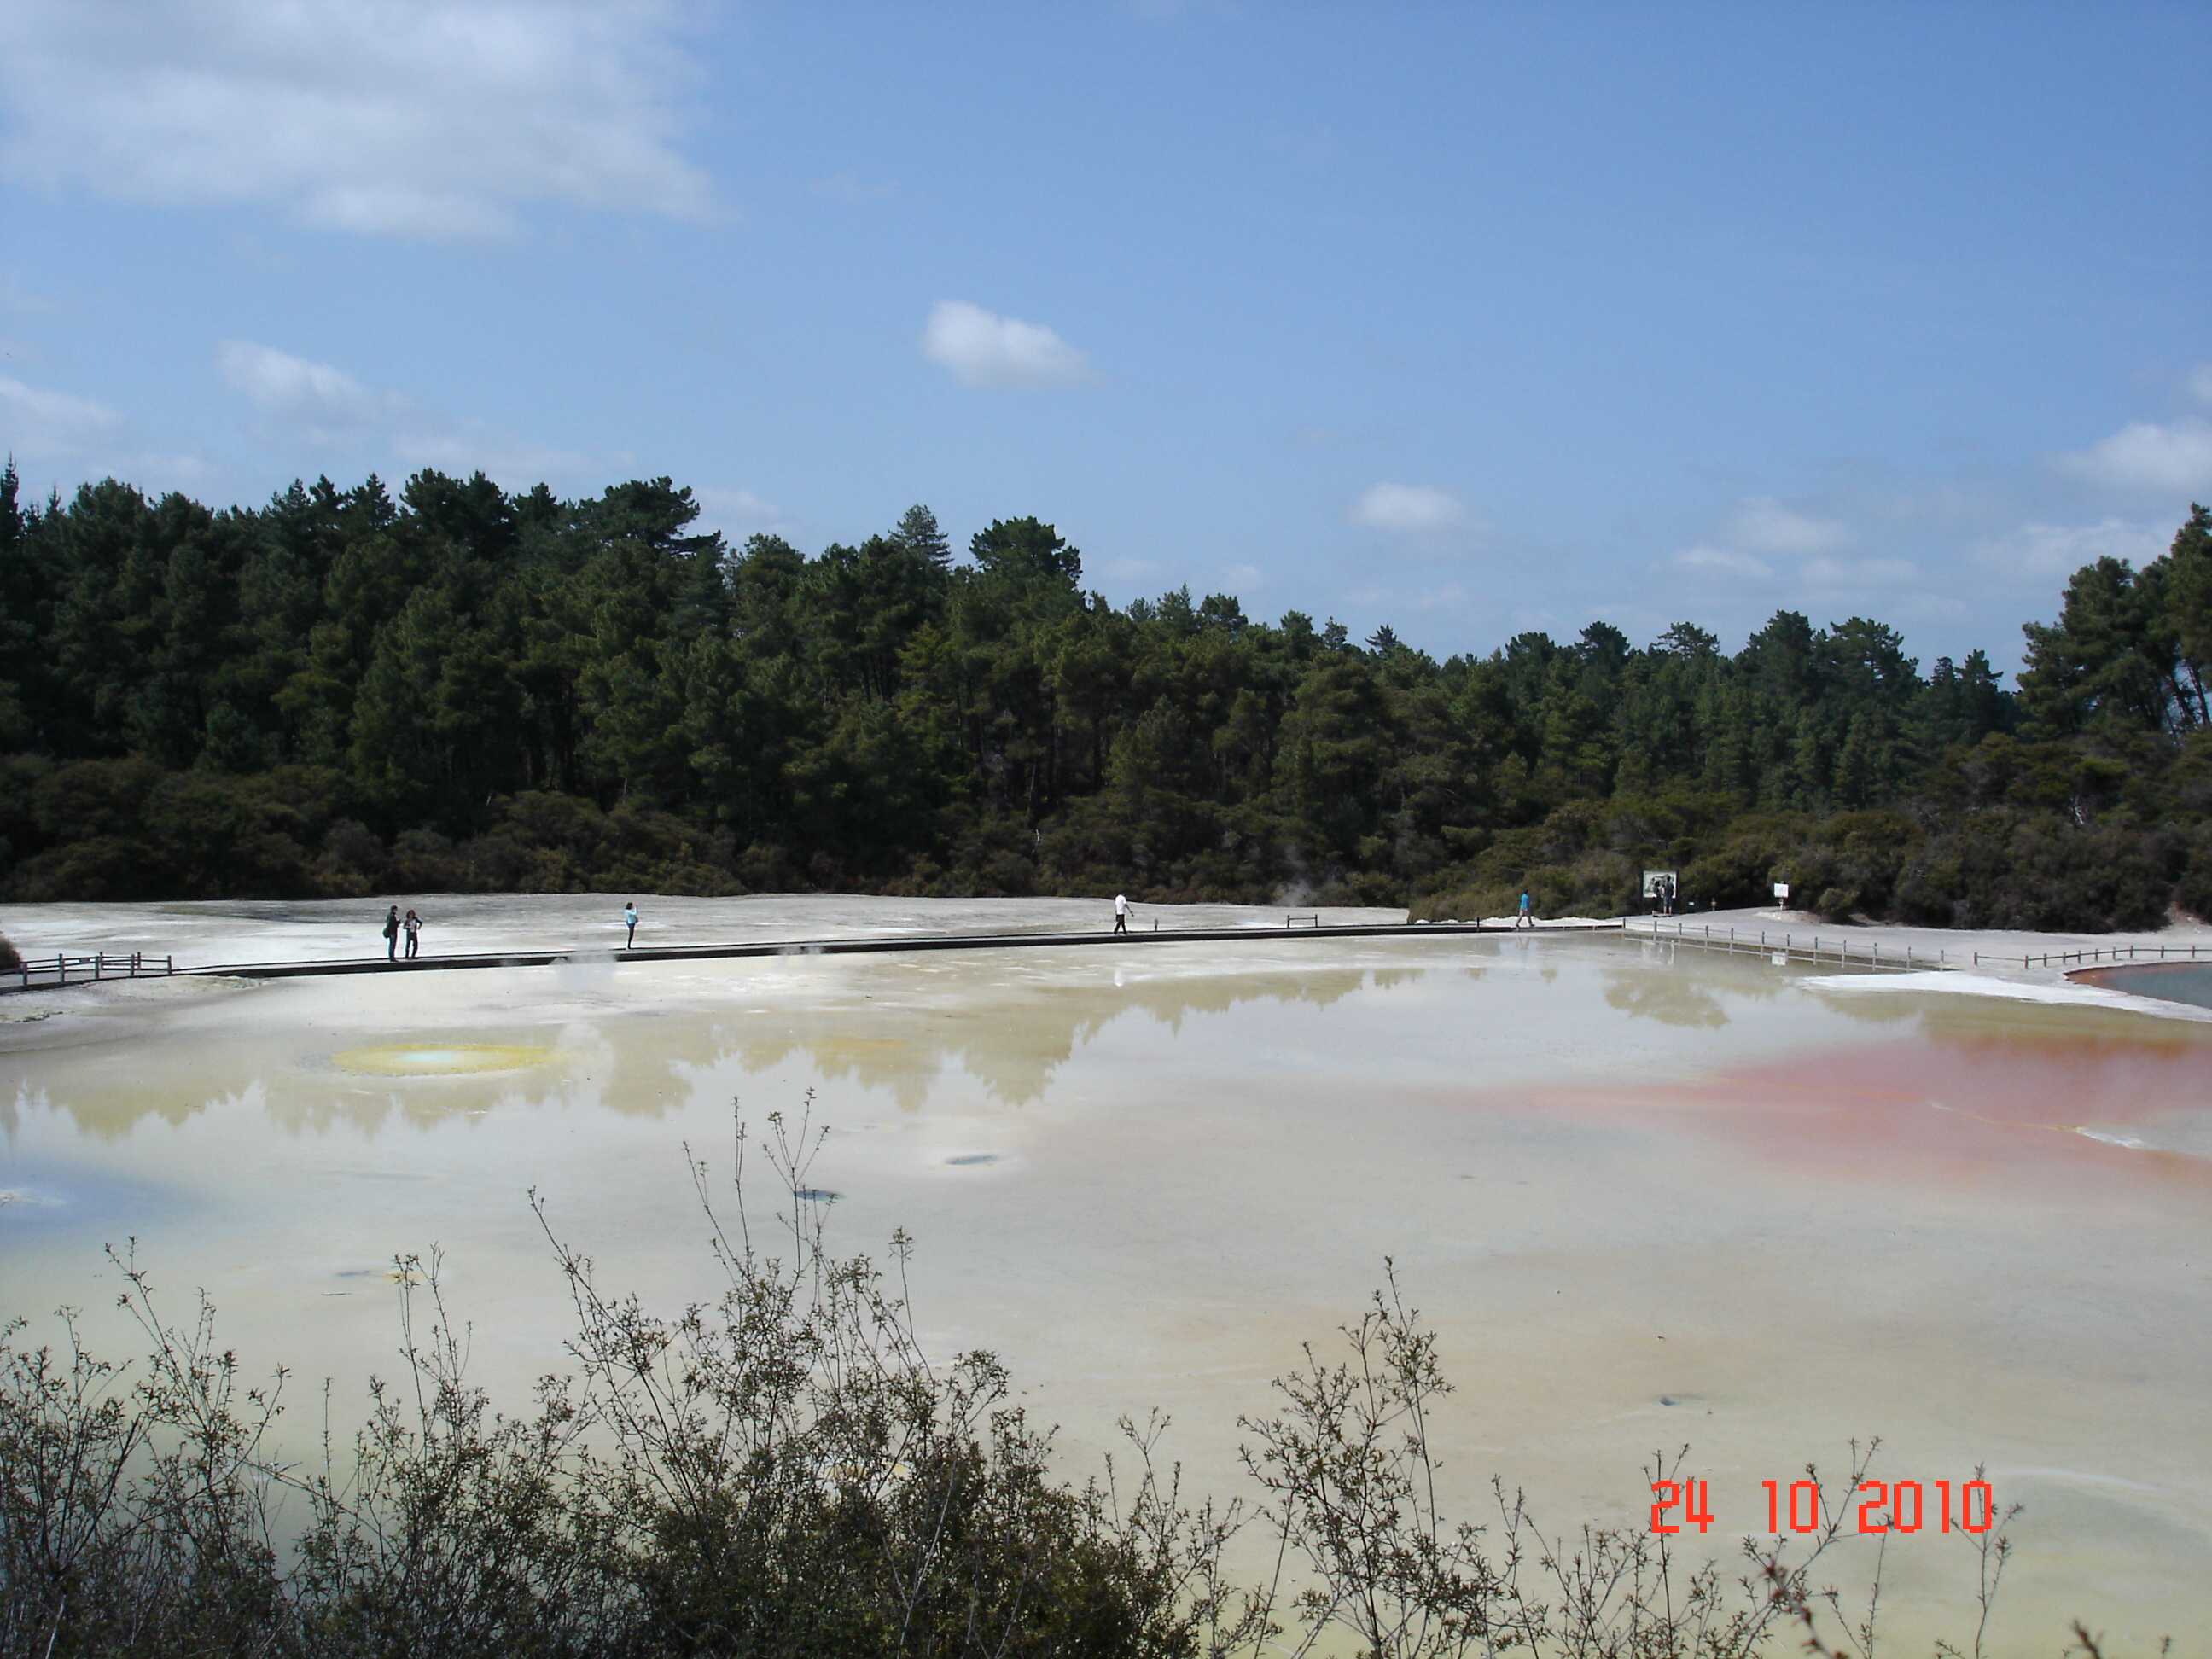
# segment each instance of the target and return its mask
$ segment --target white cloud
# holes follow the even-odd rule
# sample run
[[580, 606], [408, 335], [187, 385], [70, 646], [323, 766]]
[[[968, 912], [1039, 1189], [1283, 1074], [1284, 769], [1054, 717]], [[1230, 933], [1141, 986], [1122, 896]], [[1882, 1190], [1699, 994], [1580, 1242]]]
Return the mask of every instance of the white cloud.
[[316, 444], [385, 445], [396, 462], [410, 470], [428, 467], [464, 478], [479, 471], [509, 490], [526, 489], [542, 483], [583, 486], [601, 483], [606, 472], [629, 465], [633, 458], [620, 453], [592, 453], [533, 443], [473, 419], [457, 420], [396, 392], [368, 386], [341, 368], [254, 343], [223, 341], [216, 353], [217, 369], [225, 385], [283, 424], [286, 437]]
[[1245, 562], [1229, 566], [1223, 574], [1230, 584], [1246, 591], [1256, 591], [1265, 586], [1265, 580], [1261, 568], [1255, 564]]
[[2059, 457], [2061, 468], [2093, 482], [2119, 488], [2141, 488], [2178, 493], [2212, 489], [2212, 422], [2191, 418], [2170, 424], [2133, 422], [2086, 450]]
[[251, 342], [229, 340], [218, 344], [216, 364], [225, 384], [267, 412], [291, 420], [331, 425], [355, 425], [396, 410], [400, 400], [374, 392], [337, 368]]
[[1760, 580], [1770, 579], [1773, 574], [1771, 566], [1754, 556], [1734, 549], [1700, 544], [1676, 553], [1672, 562], [1676, 568], [1686, 571]]
[[1740, 505], [1731, 522], [1729, 540], [1758, 551], [1789, 555], [1808, 555], [1830, 552], [1849, 543], [1849, 533], [1841, 523], [1798, 513], [1770, 496], [1748, 498]]
[[1150, 577], [1158, 574], [1161, 567], [1158, 561], [1133, 557], [1121, 557], [1105, 561], [1098, 568], [1098, 574], [1108, 579], [1127, 581]]
[[946, 368], [964, 385], [997, 387], [1031, 387], [1070, 384], [1083, 379], [1086, 371], [1086, 356], [1046, 325], [1002, 316], [967, 301], [945, 301], [933, 309], [921, 337], [923, 355]]
[[77, 453], [88, 444], [110, 436], [123, 424], [121, 414], [102, 403], [69, 393], [32, 386], [11, 377], [0, 376], [0, 448], [32, 455], [66, 455]]
[[2191, 374], [2188, 381], [2188, 388], [2191, 395], [2201, 402], [2212, 403], [2212, 362], [2197, 365]]
[[1468, 516], [1464, 504], [1446, 491], [1435, 487], [1384, 482], [1370, 486], [1352, 505], [1346, 514], [1351, 523], [1400, 532], [1426, 532], [1453, 527], [1466, 523]]
[[691, 79], [676, 39], [682, 0], [482, 0], [463, 6], [440, 0], [198, 0], [185, 7], [139, 0], [70, 0], [70, 3], [10, 6], [0, 88], [12, 116], [0, 163], [17, 182], [80, 186], [129, 202], [264, 204], [309, 225], [360, 232], [447, 237], [509, 231], [525, 205], [550, 202], [699, 217], [712, 206], [708, 179], [674, 149], [679, 122], [670, 93]]
[[2139, 567], [2165, 553], [2172, 533], [2155, 522], [2109, 517], [2092, 525], [2065, 526], [2036, 522], [2022, 524], [2004, 538], [1979, 544], [1971, 550], [1973, 562], [1984, 568], [2043, 581], [2070, 575], [2074, 571], [2106, 556], [2124, 558]]

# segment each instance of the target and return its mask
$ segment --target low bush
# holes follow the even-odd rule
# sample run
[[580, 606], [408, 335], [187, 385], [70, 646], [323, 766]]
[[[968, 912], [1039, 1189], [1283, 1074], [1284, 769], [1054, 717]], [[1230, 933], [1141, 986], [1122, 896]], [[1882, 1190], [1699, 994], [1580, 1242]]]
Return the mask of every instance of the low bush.
[[[889, 1267], [827, 1250], [811, 1169], [820, 1135], [772, 1115], [764, 1141], [738, 1134], [738, 1206], [726, 1221], [699, 1164], [689, 1164], [723, 1291], [666, 1317], [608, 1289], [530, 1195], [574, 1310], [574, 1375], [545, 1379], [531, 1413], [504, 1416], [465, 1375], [466, 1338], [445, 1304], [437, 1257], [397, 1262], [404, 1370], [397, 1383], [372, 1382], [372, 1410], [344, 1457], [302, 1469], [272, 1455], [284, 1375], [256, 1387], [217, 1340], [212, 1307], [172, 1326], [145, 1269], [126, 1253], [113, 1259], [151, 1356], [135, 1373], [89, 1353], [66, 1315], [60, 1347], [25, 1346], [21, 1320], [0, 1328], [0, 1656], [166, 1652], [322, 1656], [916, 1655], [1224, 1659], [1340, 1647], [1388, 1659], [1519, 1652], [1613, 1659], [1734, 1659], [1788, 1650], [1831, 1655], [1819, 1632], [1845, 1615], [1812, 1571], [1840, 1533], [1873, 1449], [1855, 1448], [1825, 1530], [1795, 1544], [1746, 1541], [1733, 1585], [1715, 1562], [1687, 1571], [1661, 1534], [1594, 1528], [1552, 1538], [1496, 1480], [1483, 1526], [1440, 1508], [1431, 1431], [1452, 1387], [1392, 1271], [1334, 1355], [1314, 1350], [1274, 1384], [1272, 1409], [1238, 1419], [1253, 1495], [1224, 1506], [1189, 1499], [1159, 1455], [1164, 1419], [1122, 1420], [1123, 1449], [1096, 1479], [1069, 1485], [992, 1354], [926, 1354], [907, 1300], [911, 1242], [895, 1234]], [[1985, 1621], [2011, 1550], [2000, 1531], [1981, 1536], [1972, 1616]], [[1249, 1528], [1275, 1568], [1264, 1582], [1233, 1583], [1225, 1553]], [[779, 1208], [757, 1224], [743, 1199], [747, 1151], [766, 1160]], [[278, 1502], [305, 1504], [301, 1535], [279, 1544]]]

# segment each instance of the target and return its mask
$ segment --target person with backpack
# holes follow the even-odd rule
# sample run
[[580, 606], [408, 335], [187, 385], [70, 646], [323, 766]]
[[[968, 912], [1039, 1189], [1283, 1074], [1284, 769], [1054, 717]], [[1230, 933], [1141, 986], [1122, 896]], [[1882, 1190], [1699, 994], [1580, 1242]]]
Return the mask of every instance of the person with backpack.
[[387, 943], [387, 960], [397, 960], [398, 938], [402, 926], [398, 907], [394, 904], [389, 909], [381, 931]]

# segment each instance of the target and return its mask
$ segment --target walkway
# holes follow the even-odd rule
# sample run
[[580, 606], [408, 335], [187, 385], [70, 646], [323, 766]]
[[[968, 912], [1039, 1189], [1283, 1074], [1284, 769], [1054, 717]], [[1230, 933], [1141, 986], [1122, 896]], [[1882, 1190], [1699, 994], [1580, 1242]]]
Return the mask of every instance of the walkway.
[[[867, 938], [809, 938], [805, 940], [746, 940], [720, 945], [646, 945], [630, 949], [568, 945], [542, 951], [483, 951], [386, 961], [382, 955], [325, 958], [311, 963], [219, 963], [169, 969], [179, 978], [225, 978], [228, 980], [307, 980], [350, 973], [451, 973], [463, 968], [549, 967], [555, 963], [700, 963], [757, 956], [862, 956], [885, 951], [1000, 951], [1049, 945], [1142, 949], [1157, 945], [1224, 945], [1255, 940], [1339, 940], [1342, 938], [1432, 938], [1439, 933], [1514, 933], [1507, 922], [1355, 922], [1325, 926], [1304, 915], [1287, 915], [1285, 927], [1191, 927], [1115, 933], [1112, 928], [1073, 933], [908, 933]], [[1539, 933], [1620, 933], [1621, 921], [1601, 922], [1539, 922]], [[43, 957], [6, 991], [54, 988], [53, 957]], [[93, 973], [76, 966], [94, 957], [70, 957], [70, 987], [93, 982]]]

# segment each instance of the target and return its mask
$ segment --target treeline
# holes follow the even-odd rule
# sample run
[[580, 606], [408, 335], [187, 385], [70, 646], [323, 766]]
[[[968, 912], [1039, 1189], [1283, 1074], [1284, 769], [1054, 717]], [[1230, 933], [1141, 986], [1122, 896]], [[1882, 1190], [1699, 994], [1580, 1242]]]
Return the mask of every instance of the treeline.
[[1959, 926], [2134, 927], [2212, 907], [2212, 516], [2194, 507], [2166, 556], [2140, 569], [2105, 558], [2074, 575], [2056, 623], [2027, 625], [2027, 669], [2010, 690], [1980, 650], [1922, 672], [1895, 629], [1857, 617], [1825, 628], [1783, 611], [1732, 657], [1688, 622], [1642, 649], [1602, 622], [1567, 642], [1527, 632], [1490, 656], [1433, 659], [1383, 627], [1362, 642], [1297, 611], [1261, 623], [1231, 597], [1176, 592], [1118, 609], [1084, 588], [1079, 551], [1036, 518], [995, 521], [959, 557], [922, 507], [884, 534], [808, 556], [773, 534], [729, 547], [670, 480], [628, 482], [585, 501], [421, 471], [393, 499], [382, 483], [294, 484], [258, 510], [220, 510], [108, 481], [26, 505], [11, 465], [0, 483], [0, 882], [11, 900], [363, 895], [386, 890], [594, 890], [714, 893], [814, 888], [933, 894], [1133, 893], [1150, 898], [1402, 902], [1434, 915], [1498, 910], [1525, 883], [1545, 910], [1632, 908], [1642, 866], [1678, 867], [1695, 902], [1753, 903], [1779, 878], [1821, 910]]

